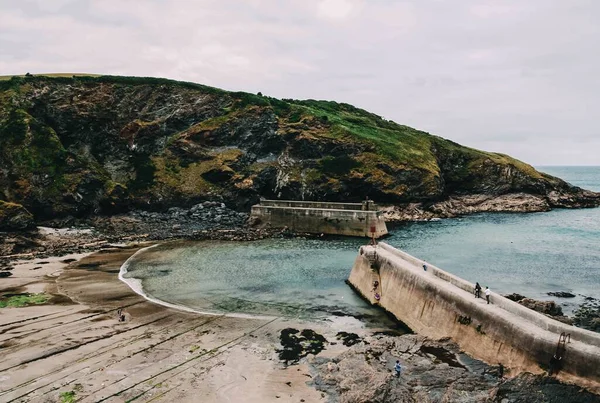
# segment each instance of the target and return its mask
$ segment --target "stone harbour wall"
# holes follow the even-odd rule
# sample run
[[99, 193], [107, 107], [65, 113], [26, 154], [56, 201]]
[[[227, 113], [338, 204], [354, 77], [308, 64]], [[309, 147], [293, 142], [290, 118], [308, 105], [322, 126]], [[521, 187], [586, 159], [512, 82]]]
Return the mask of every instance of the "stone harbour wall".
[[[365, 237], [371, 237], [371, 228], [375, 228], [375, 237], [378, 238], [387, 234], [387, 228], [383, 216], [380, 212], [372, 210], [360, 210], [361, 204], [327, 203], [276, 201], [264, 201], [259, 205], [252, 206], [251, 219], [257, 225], [278, 228], [286, 227], [293, 231], [321, 234], [328, 234]], [[359, 207], [353, 210], [345, 207]]]
[[500, 363], [506, 367], [510, 376], [523, 372], [541, 373], [546, 370], [556, 350], [560, 333], [570, 334], [570, 343], [566, 344], [558, 377], [562, 380], [575, 383], [600, 393], [600, 334], [564, 324], [518, 304], [492, 292], [490, 305], [486, 304], [485, 299], [476, 299], [473, 293], [474, 285], [460, 278], [429, 264], [426, 271], [422, 268], [423, 261], [383, 243], [376, 246], [363, 246], [356, 259], [349, 278], [350, 284], [370, 302], [379, 305], [391, 313], [417, 333], [436, 339], [451, 337], [467, 353], [492, 365]]

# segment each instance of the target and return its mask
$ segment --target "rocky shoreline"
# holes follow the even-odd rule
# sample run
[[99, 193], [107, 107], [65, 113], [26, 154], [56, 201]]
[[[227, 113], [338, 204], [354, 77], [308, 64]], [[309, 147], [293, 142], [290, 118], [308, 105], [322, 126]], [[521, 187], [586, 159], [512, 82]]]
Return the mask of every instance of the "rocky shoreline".
[[[85, 253], [129, 243], [174, 240], [198, 240], [250, 241], [274, 237], [322, 237], [322, 235], [293, 233], [287, 230], [266, 228], [255, 228], [248, 225], [249, 214], [228, 208], [224, 203], [217, 201], [205, 201], [188, 208], [173, 207], [164, 212], [134, 210], [128, 213], [109, 216], [98, 216], [82, 219], [70, 218], [47, 221], [34, 230], [4, 233], [0, 232], [0, 277], [10, 277], [12, 268], [10, 262], [17, 258], [22, 259], [42, 258], [77, 253]], [[507, 297], [557, 320], [594, 331], [600, 332], [600, 301], [590, 297], [579, 307], [575, 310], [573, 319], [563, 315], [560, 307], [552, 301], [536, 301], [513, 293]], [[437, 207], [431, 207], [427, 211], [420, 205], [412, 205], [408, 207], [384, 207], [383, 211], [388, 221], [426, 220], [451, 216], [455, 213], [468, 214], [474, 211], [458, 210], [447, 210], [442, 214], [432, 214], [433, 210], [442, 211]], [[556, 297], [565, 297], [560, 292]]]
[[[474, 402], [522, 403], [542, 403], [596, 403], [600, 401], [600, 396], [588, 392], [575, 385], [562, 384], [552, 377], [524, 373], [508, 379], [502, 366], [491, 366], [470, 357], [461, 352], [457, 346], [448, 339], [435, 341], [415, 334], [394, 337], [377, 335], [366, 337], [335, 358], [315, 357], [309, 360], [313, 377], [312, 384], [319, 390], [327, 393], [332, 401], [355, 402], [393, 402], [410, 403], [441, 402], [465, 403]], [[395, 377], [393, 369], [397, 359], [402, 367], [401, 376]]]
[[600, 199], [597, 193], [582, 190], [582, 197], [557, 196], [549, 197], [525, 193], [512, 193], [500, 195], [484, 194], [479, 194], [459, 196], [453, 196], [444, 201], [434, 202], [410, 203], [381, 207], [387, 222], [423, 221], [444, 218], [452, 218], [465, 215], [479, 213], [526, 213], [550, 211], [554, 208], [592, 208], [597, 207]]
[[[21, 230], [12, 229], [5, 232], [0, 231], [0, 262], [13, 255], [50, 256], [55, 254], [81, 252], [93, 250], [105, 244], [141, 241], [152, 241], [178, 239], [201, 240], [227, 240], [244, 241], [260, 239], [275, 236], [297, 236], [314, 237], [314, 234], [294, 234], [287, 230], [262, 228], [254, 228], [248, 224], [249, 213], [228, 208], [222, 201], [204, 201], [188, 208], [180, 207], [172, 207], [164, 211], [131, 210], [125, 213], [110, 215], [99, 215], [81, 218], [77, 218], [70, 216], [34, 223], [32, 217], [20, 214], [16, 217]], [[425, 221], [484, 212], [535, 212], [551, 210], [550, 204], [542, 197], [525, 194], [513, 194], [496, 197], [487, 195], [477, 195], [451, 198], [446, 201], [435, 203], [412, 203], [380, 207], [388, 223], [395, 223], [415, 221]], [[571, 207], [594, 207], [592, 206], [575, 205]]]
[[157, 212], [134, 210], [128, 213], [109, 216], [97, 216], [81, 219], [71, 217], [42, 222], [40, 227], [26, 231], [0, 233], [0, 264], [16, 257], [41, 257], [72, 253], [79, 253], [96, 250], [109, 245], [145, 241], [160, 241], [176, 239], [203, 240], [211, 239], [218, 240], [254, 240], [280, 234], [282, 230], [255, 229], [247, 226], [248, 214], [230, 209], [220, 202], [206, 201], [188, 209], [173, 207], [164, 212]]

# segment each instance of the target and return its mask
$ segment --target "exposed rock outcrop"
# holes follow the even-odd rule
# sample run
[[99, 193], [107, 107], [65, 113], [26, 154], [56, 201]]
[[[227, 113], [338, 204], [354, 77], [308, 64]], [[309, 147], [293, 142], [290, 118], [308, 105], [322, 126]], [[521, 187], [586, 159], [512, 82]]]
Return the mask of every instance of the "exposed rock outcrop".
[[578, 308], [574, 313], [574, 319], [573, 321], [575, 325], [593, 331], [600, 332], [600, 300], [590, 297], [586, 297], [585, 301]]
[[0, 231], [9, 231], [30, 229], [35, 227], [35, 223], [32, 215], [21, 204], [11, 203], [0, 200]]
[[574, 298], [575, 296], [576, 295], [568, 292], [561, 291], [557, 291], [559, 292], [548, 292], [547, 294], [551, 296], [554, 296], [560, 298]]
[[[523, 402], [557, 403], [562, 402], [594, 403], [600, 401], [599, 397], [576, 386], [562, 384], [552, 377], [524, 373], [514, 378], [503, 378], [507, 375], [501, 366], [490, 366], [460, 353], [457, 346], [448, 341], [433, 341], [418, 335], [405, 335], [397, 337], [379, 336], [369, 337], [335, 358], [322, 358], [318, 356], [312, 360], [314, 386], [330, 395], [330, 400], [350, 403], [367, 402], [421, 403], [432, 402], [494, 402], [498, 403]], [[393, 373], [395, 360], [400, 360], [402, 367], [401, 377], [396, 378]]]
[[518, 293], [511, 293], [513, 294], [504, 295], [504, 297], [513, 301], [517, 302], [521, 300], [528, 298]]
[[525, 298], [518, 301], [518, 303], [528, 308], [547, 315], [554, 316], [563, 316], [562, 308], [553, 301], [540, 301], [528, 298]]
[[557, 304], [553, 301], [542, 301], [529, 298], [526, 297], [517, 293], [512, 293], [514, 294], [505, 295], [505, 297], [522, 305], [528, 308], [544, 314], [564, 323], [571, 325], [573, 324], [573, 320], [563, 314], [562, 308]]

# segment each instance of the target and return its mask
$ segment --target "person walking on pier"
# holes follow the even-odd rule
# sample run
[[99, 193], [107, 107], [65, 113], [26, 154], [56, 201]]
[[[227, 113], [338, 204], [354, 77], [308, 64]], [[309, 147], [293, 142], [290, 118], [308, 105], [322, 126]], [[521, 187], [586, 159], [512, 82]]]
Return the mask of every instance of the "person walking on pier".
[[488, 304], [490, 304], [490, 298], [491, 290], [486, 286], [485, 292], [487, 303]]
[[475, 297], [477, 298], [481, 298], [481, 291], [482, 289], [479, 283], [477, 282], [476, 281], [475, 290]]

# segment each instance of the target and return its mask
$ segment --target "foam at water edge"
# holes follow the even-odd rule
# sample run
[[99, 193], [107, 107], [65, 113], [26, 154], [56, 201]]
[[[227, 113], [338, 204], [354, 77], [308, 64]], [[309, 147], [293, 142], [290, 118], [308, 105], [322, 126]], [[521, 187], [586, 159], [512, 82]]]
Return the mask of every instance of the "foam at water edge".
[[128, 273], [128, 268], [136, 256], [152, 248], [159, 246], [159, 244], [155, 244], [141, 249], [136, 252], [131, 256], [121, 265], [118, 277], [119, 279], [130, 287], [132, 291], [153, 303], [174, 309], [198, 314], [214, 316], [222, 316], [249, 319], [261, 319], [268, 320], [276, 318], [275, 316], [258, 315], [254, 315], [238, 313], [223, 313], [207, 312], [193, 309], [182, 305], [170, 303], [148, 295], [144, 292], [141, 280], [136, 278], [125, 278], [124, 275]]

